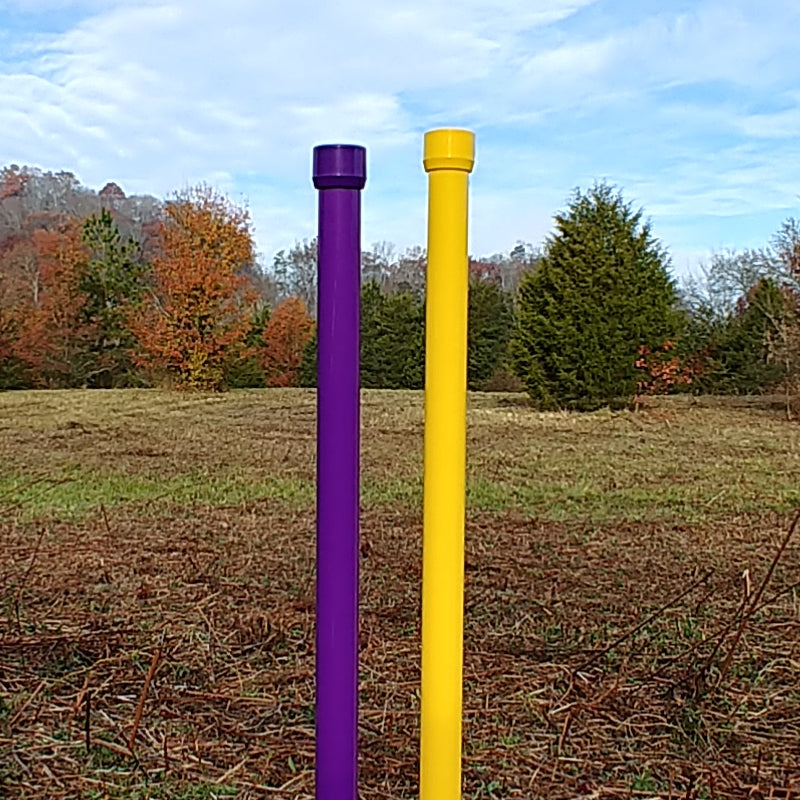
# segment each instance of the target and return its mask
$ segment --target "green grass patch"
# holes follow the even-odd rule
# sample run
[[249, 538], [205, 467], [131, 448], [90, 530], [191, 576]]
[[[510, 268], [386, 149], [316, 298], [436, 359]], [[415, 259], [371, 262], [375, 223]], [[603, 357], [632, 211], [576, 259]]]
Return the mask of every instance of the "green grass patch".
[[212, 475], [198, 471], [163, 480], [143, 475], [115, 474], [74, 468], [35, 484], [21, 475], [0, 475], [0, 514], [5, 508], [5, 516], [15, 512], [24, 520], [44, 517], [57, 520], [76, 521], [98, 512], [102, 506], [108, 509], [131, 505], [155, 511], [171, 506], [233, 506], [252, 501], [269, 500], [297, 509], [306, 507], [313, 501], [314, 487], [313, 482], [297, 478], [279, 476], [252, 481], [237, 473]]
[[[130, 391], [23, 392], [0, 395], [0, 450], [6, 455], [0, 466], [0, 513], [5, 517], [79, 519], [104, 507], [134, 506], [145, 510], [176, 506], [232, 506], [266, 500], [290, 509], [313, 509], [315, 473], [315, 393], [303, 390], [251, 390], [208, 396], [138, 390]], [[504, 395], [470, 394], [468, 416], [467, 504], [475, 511], [510, 511], [552, 520], [652, 520], [677, 518], [698, 521], [751, 512], [785, 512], [800, 505], [800, 427], [768, 404], [697, 403], [685, 398], [667, 398], [656, 408], [644, 412], [540, 413]], [[362, 397], [362, 505], [367, 508], [421, 508], [424, 410], [422, 392], [364, 391]]]

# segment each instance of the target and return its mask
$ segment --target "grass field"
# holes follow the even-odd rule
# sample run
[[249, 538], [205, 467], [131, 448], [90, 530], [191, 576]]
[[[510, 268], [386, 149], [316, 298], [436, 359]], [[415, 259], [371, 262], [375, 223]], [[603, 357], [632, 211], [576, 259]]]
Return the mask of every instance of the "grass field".
[[[464, 798], [783, 797], [800, 792], [800, 540], [788, 534], [800, 499], [800, 430], [774, 402], [670, 398], [636, 413], [542, 414], [531, 410], [518, 395], [470, 395], [466, 585]], [[0, 798], [308, 798], [313, 796], [314, 392], [270, 389], [208, 396], [143, 391], [6, 393], [0, 402]], [[374, 392], [363, 396], [361, 768], [363, 799], [397, 800], [416, 797], [423, 409], [421, 392]]]

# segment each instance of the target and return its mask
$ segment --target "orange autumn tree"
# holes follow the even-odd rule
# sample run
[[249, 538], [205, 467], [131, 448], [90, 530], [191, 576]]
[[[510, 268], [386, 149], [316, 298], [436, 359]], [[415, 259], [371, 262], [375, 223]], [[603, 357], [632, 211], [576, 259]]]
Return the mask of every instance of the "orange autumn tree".
[[267, 386], [276, 387], [298, 386], [299, 382], [299, 371], [304, 349], [314, 335], [314, 322], [308, 313], [305, 305], [299, 297], [289, 297], [281, 302], [275, 309], [264, 328], [264, 344], [261, 354], [261, 362], [265, 375]]
[[22, 316], [19, 309], [18, 288], [16, 284], [15, 276], [7, 266], [8, 254], [0, 245], [0, 389], [15, 388], [22, 385], [20, 370], [21, 365], [16, 355], [16, 345], [20, 320]]
[[180, 195], [166, 206], [166, 219], [159, 229], [159, 250], [152, 263], [152, 286], [130, 317], [130, 326], [138, 342], [137, 362], [169, 376], [178, 387], [211, 390], [222, 390], [227, 366], [246, 353], [245, 342], [255, 301], [255, 295], [243, 270], [254, 262], [254, 248], [248, 213], [208, 187], [202, 185]]
[[688, 360], [674, 354], [675, 344], [668, 340], [654, 351], [644, 345], [640, 345], [638, 349], [638, 357], [635, 363], [635, 367], [643, 371], [643, 376], [637, 383], [636, 399], [648, 395], [668, 394], [682, 387], [689, 386], [702, 372], [702, 365], [698, 357]]
[[85, 384], [96, 365], [90, 350], [90, 345], [95, 335], [95, 322], [85, 314], [86, 297], [81, 287], [81, 277], [88, 261], [89, 255], [81, 240], [81, 226], [76, 218], [62, 224], [55, 230], [35, 229], [31, 238], [37, 271], [35, 278], [35, 290], [17, 294], [17, 335], [13, 347], [14, 355], [34, 373], [36, 383], [48, 386], [77, 387]]
[[[18, 262], [22, 260], [19, 255], [26, 244], [26, 254], [30, 260], [35, 262], [35, 255], [32, 244], [28, 241], [20, 242], [11, 239], [0, 243], [0, 373], [9, 367], [15, 356], [15, 347], [20, 319], [24, 316], [21, 310], [21, 300], [24, 294], [19, 276]], [[0, 388], [6, 388], [2, 380], [0, 376]], [[0, 198], [2, 198], [2, 183], [0, 183]]]

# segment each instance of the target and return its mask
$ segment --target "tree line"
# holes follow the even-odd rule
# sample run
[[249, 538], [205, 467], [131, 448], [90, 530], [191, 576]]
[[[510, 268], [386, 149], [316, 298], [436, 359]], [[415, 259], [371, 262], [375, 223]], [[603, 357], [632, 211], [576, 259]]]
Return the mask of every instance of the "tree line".
[[[277, 253], [267, 267], [258, 261], [248, 212], [204, 184], [175, 194], [168, 202], [149, 197], [128, 197], [112, 182], [97, 194], [81, 186], [70, 173], [51, 173], [13, 166], [0, 171], [0, 388], [167, 386], [216, 390], [228, 387], [313, 386], [316, 374], [316, 242], [312, 238]], [[789, 219], [762, 250], [715, 255], [701, 277], [678, 285], [672, 276], [668, 252], [652, 233], [650, 223], [615, 188], [597, 183], [584, 192], [576, 189], [541, 249], [519, 242], [509, 253], [469, 260], [468, 384], [471, 389], [525, 390], [541, 408], [591, 408], [666, 392], [755, 393], [794, 386], [800, 360], [800, 229]], [[425, 251], [417, 247], [398, 253], [391, 244], [381, 242], [362, 254], [361, 380], [363, 388], [420, 388], [424, 385]]]
[[[102, 388], [162, 385], [213, 390], [231, 387], [312, 385], [315, 379], [316, 241], [304, 241], [276, 254], [269, 268], [258, 263], [248, 212], [204, 184], [179, 193], [164, 204], [152, 198], [128, 197], [113, 183], [96, 194], [80, 186], [72, 175], [9, 166], [0, 172], [0, 388]], [[366, 387], [413, 388], [423, 386], [424, 291], [425, 253], [417, 248], [398, 255], [392, 246], [382, 242], [363, 254], [364, 280], [362, 300], [363, 382]], [[474, 306], [471, 357], [471, 386], [481, 385], [502, 365], [511, 326], [510, 291], [532, 255], [523, 245], [508, 258], [472, 263], [473, 284], [470, 303]]]

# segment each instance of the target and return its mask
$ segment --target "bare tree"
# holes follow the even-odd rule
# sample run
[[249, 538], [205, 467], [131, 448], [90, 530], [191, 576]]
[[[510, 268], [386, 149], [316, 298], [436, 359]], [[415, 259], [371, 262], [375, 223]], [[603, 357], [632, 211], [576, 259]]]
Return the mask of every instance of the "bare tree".
[[148, 228], [163, 219], [164, 207], [162, 202], [151, 196], [126, 196], [117, 184], [109, 183], [98, 193], [81, 185], [73, 173], [64, 171], [53, 173], [34, 168], [12, 165], [0, 170], [0, 242], [17, 235], [30, 235], [34, 229], [54, 230], [70, 218], [84, 219], [99, 212], [103, 207], [110, 210], [124, 240], [130, 238], [140, 244], [148, 237]]
[[396, 268], [398, 259], [394, 244], [383, 241], [372, 245], [372, 249], [368, 251], [363, 251], [361, 255], [361, 273], [363, 282], [374, 281], [385, 291], [391, 281], [392, 275]]
[[303, 300], [310, 315], [315, 319], [317, 314], [317, 239], [298, 241], [288, 252], [281, 250], [274, 257], [270, 276], [274, 282], [277, 290], [277, 299], [280, 300], [290, 296], [296, 296]]
[[426, 250], [418, 245], [406, 249], [396, 262], [389, 283], [389, 291], [408, 292], [418, 298], [424, 297], [426, 284], [427, 256]]

